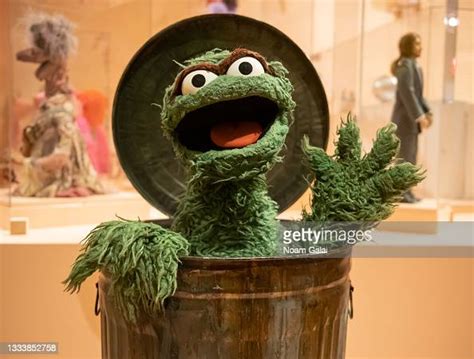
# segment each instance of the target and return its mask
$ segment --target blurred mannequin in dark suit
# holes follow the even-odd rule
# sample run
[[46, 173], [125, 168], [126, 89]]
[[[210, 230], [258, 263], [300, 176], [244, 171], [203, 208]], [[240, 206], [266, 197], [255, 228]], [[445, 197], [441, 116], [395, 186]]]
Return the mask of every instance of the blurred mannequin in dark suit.
[[[421, 68], [416, 60], [421, 54], [421, 40], [418, 34], [413, 33], [409, 33], [400, 38], [399, 45], [400, 56], [392, 63], [391, 70], [393, 74], [397, 77], [398, 82], [396, 96], [396, 100], [392, 115], [392, 121], [398, 126], [397, 133], [401, 141], [400, 146], [399, 157], [405, 161], [416, 164], [416, 160], [418, 144], [418, 134], [423, 130], [427, 129], [432, 124], [432, 114], [430, 108], [423, 96], [423, 76]], [[402, 202], [413, 203], [419, 201], [410, 190], [403, 197]]]

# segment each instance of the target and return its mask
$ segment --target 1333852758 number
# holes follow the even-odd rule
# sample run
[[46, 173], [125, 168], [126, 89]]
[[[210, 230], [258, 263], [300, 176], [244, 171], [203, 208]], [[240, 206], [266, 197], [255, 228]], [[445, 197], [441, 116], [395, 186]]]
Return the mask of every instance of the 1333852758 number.
[[36, 354], [53, 354], [58, 353], [58, 343], [50, 342], [37, 343], [33, 342], [8, 342], [6, 343], [0, 343], [0, 355], [5, 354], [29, 354], [27, 353]]

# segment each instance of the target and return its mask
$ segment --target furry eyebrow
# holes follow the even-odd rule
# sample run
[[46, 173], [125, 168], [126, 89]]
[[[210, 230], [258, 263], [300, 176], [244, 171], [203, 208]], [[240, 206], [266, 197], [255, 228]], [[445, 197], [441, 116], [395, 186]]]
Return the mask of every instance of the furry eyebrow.
[[[173, 97], [181, 95], [181, 85], [183, 80], [185, 76], [193, 71], [198, 70], [206, 70], [214, 73], [218, 75], [224, 75], [232, 63], [241, 58], [248, 56], [253, 57], [261, 63], [264, 68], [266, 73], [273, 75], [275, 75], [274, 71], [268, 64], [268, 63], [264, 57], [258, 53], [247, 49], [241, 48], [237, 48], [227, 57], [217, 64], [207, 63], [202, 63], [186, 67], [179, 73], [176, 79], [172, 94]], [[177, 62], [173, 61], [180, 66], [184, 66]]]
[[243, 48], [237, 48], [226, 58], [218, 64], [224, 69], [224, 72], [227, 71], [228, 67], [235, 61], [243, 57], [249, 56], [254, 58], [260, 62], [264, 68], [267, 73], [274, 75], [266, 60], [263, 56], [256, 52]]

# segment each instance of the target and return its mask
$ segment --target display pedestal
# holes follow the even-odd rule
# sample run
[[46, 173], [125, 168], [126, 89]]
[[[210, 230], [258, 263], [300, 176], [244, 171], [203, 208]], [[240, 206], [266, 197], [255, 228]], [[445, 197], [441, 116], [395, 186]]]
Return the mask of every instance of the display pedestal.
[[457, 200], [445, 201], [441, 200], [440, 203], [445, 203], [451, 208], [450, 215], [450, 221], [474, 221], [474, 200]]
[[442, 206], [436, 199], [429, 199], [424, 199], [419, 202], [413, 204], [405, 203], [400, 203], [397, 207], [394, 212], [387, 220], [390, 222], [403, 222], [407, 221], [418, 222], [433, 222], [445, 220], [449, 220], [450, 209], [446, 206]]
[[10, 218], [15, 217], [24, 217], [28, 219], [29, 224], [29, 228], [59, 227], [86, 224], [97, 224], [101, 222], [116, 219], [116, 215], [127, 219], [150, 219], [150, 212], [152, 208], [140, 195], [134, 192], [119, 192], [117, 193], [85, 197], [65, 198], [41, 198], [19, 197], [4, 198], [0, 199], [0, 227], [5, 229], [10, 227]]

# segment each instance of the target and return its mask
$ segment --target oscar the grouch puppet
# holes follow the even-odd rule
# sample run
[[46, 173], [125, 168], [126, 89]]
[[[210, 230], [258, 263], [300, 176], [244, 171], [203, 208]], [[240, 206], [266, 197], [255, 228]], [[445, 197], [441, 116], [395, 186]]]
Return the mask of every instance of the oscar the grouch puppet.
[[[266, 45], [262, 43], [254, 46], [207, 50], [189, 49], [195, 55], [182, 60], [178, 44], [175, 53], [159, 53], [159, 58], [165, 65], [177, 61], [174, 77], [163, 90], [161, 110], [161, 129], [171, 143], [177, 158], [186, 171], [186, 188], [179, 201], [170, 229], [150, 222], [120, 220], [102, 223], [89, 234], [66, 282], [68, 291], [77, 291], [84, 280], [97, 270], [109, 273], [116, 304], [128, 320], [135, 322], [142, 315], [153, 315], [162, 311], [164, 299], [174, 294], [180, 258], [187, 255], [209, 257], [264, 257], [278, 255], [278, 223], [276, 219], [278, 204], [270, 197], [266, 177], [271, 168], [283, 159], [280, 153], [284, 147], [292, 123], [296, 126], [312, 116], [317, 120], [318, 105], [324, 107], [325, 97], [322, 91], [322, 102], [314, 98], [311, 86], [321, 87], [317, 74], [307, 59], [294, 44], [289, 50], [299, 61], [287, 60], [290, 67], [307, 68], [292, 78], [291, 68], [271, 56], [280, 50], [276, 46], [264, 53]], [[409, 188], [421, 180], [419, 170], [410, 164], [391, 165], [399, 145], [392, 126], [380, 130], [371, 152], [362, 156], [358, 129], [353, 119], [349, 117], [338, 131], [339, 138], [335, 155], [330, 157], [320, 147], [311, 147], [307, 138], [298, 148], [303, 162], [305, 156], [316, 179], [312, 187], [313, 199], [311, 211], [304, 214], [305, 219], [316, 221], [379, 221], [391, 213], [394, 202]], [[157, 62], [144, 63], [142, 55], [152, 50], [171, 30], [164, 30], [139, 52], [119, 86], [115, 110], [115, 139], [118, 147], [123, 148], [117, 139], [122, 135], [125, 142], [139, 132], [142, 143], [126, 144], [137, 161], [143, 161], [136, 169], [127, 167], [130, 178], [139, 182], [154, 168], [152, 146], [156, 146], [158, 129], [144, 114], [133, 113], [133, 106], [145, 101], [145, 95], [137, 96], [131, 106], [120, 108], [121, 88], [133, 93], [133, 86], [127, 86], [127, 74], [132, 74], [135, 82], [139, 76], [134, 66], [144, 71], [143, 80], [159, 68]], [[198, 26], [190, 34], [206, 25], [202, 23], [218, 19], [212, 15], [188, 20], [175, 26], [173, 34], [182, 26]], [[153, 82], [134, 84], [156, 95]], [[226, 21], [249, 21], [231, 16]], [[311, 105], [316, 106], [313, 113], [304, 110]], [[190, 42], [190, 47], [207, 45]], [[301, 178], [301, 173], [286, 174]], [[239, 42], [251, 44], [252, 38]], [[123, 163], [131, 160], [123, 154]], [[152, 112], [150, 100], [147, 111]]]

